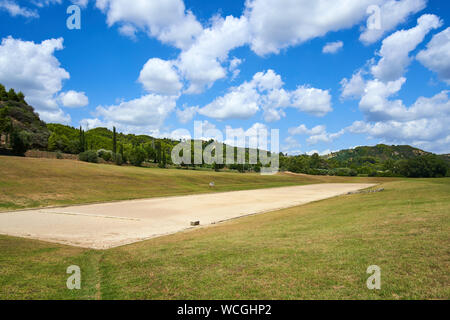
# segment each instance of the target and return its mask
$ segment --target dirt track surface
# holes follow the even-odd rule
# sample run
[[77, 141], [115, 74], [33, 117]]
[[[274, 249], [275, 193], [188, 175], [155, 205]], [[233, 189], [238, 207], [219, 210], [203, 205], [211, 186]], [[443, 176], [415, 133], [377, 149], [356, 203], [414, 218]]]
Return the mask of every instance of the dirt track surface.
[[204, 226], [239, 217], [295, 206], [344, 194], [373, 186], [373, 184], [349, 184], [323, 184], [230, 192], [162, 198], [158, 198], [57, 208], [0, 213], [0, 234], [29, 238], [95, 249], [107, 249], [181, 231], [191, 227], [191, 221], [200, 221], [200, 225]]

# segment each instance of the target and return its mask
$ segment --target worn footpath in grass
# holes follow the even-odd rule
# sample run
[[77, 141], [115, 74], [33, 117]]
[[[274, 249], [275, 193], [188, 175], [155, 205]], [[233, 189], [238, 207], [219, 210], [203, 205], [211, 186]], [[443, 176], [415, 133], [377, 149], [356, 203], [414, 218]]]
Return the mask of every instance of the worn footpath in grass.
[[[239, 219], [215, 226], [159, 238], [105, 251], [96, 251], [9, 237], [0, 236], [0, 299], [34, 298], [71, 299], [326, 299], [450, 299], [450, 179], [417, 179], [394, 181], [383, 184], [385, 192], [347, 195], [274, 212]], [[76, 292], [65, 289], [66, 269], [72, 263], [82, 268], [82, 289]], [[381, 290], [371, 291], [366, 288], [366, 268], [371, 265], [381, 266]]]

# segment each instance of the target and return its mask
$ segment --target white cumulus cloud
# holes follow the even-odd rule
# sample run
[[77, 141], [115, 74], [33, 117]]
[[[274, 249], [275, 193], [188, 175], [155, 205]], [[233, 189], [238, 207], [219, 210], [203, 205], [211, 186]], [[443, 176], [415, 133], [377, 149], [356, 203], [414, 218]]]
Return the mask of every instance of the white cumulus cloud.
[[84, 92], [79, 92], [72, 90], [69, 91], [60, 93], [59, 98], [63, 106], [66, 107], [72, 108], [81, 107], [87, 106], [89, 103], [88, 97], [86, 96]]
[[107, 15], [107, 23], [110, 27], [116, 24], [120, 26], [126, 25], [129, 32], [131, 27], [144, 31], [162, 42], [171, 44], [179, 48], [188, 48], [193, 42], [195, 37], [202, 31], [202, 27], [192, 12], [186, 9], [183, 0], [135, 0], [131, 1], [127, 0], [97, 0], [95, 5]]
[[3, 10], [8, 12], [12, 17], [20, 16], [28, 18], [38, 18], [39, 14], [34, 10], [24, 7], [22, 7], [12, 0], [0, 0], [0, 11]]
[[375, 78], [385, 81], [392, 81], [401, 77], [410, 63], [411, 59], [409, 53], [415, 49], [424, 39], [425, 36], [433, 29], [435, 29], [442, 25], [441, 21], [436, 15], [426, 14], [420, 17], [417, 21], [417, 26], [407, 30], [401, 30], [394, 33], [385, 39], [383, 40], [381, 49], [379, 53], [381, 58], [376, 65], [372, 66], [371, 71]]
[[189, 93], [199, 93], [203, 92], [205, 88], [209, 88], [215, 81], [226, 77], [227, 71], [223, 65], [228, 58], [228, 53], [233, 49], [242, 46], [248, 42], [247, 21], [245, 17], [237, 18], [229, 16], [225, 18], [217, 17], [213, 18], [211, 27], [204, 29], [190, 48], [182, 52], [177, 61], [177, 66], [180, 70], [186, 79], [190, 81], [190, 86], [186, 92]]
[[329, 32], [350, 28], [367, 20], [369, 16], [366, 9], [374, 5], [380, 8], [381, 24], [378, 30], [364, 28], [361, 37], [361, 41], [368, 43], [376, 41], [388, 31], [392, 30], [407, 19], [411, 15], [419, 11], [425, 7], [426, 0], [360, 0], [356, 1], [340, 0], [323, 0], [319, 1], [301, 0], [247, 0], [245, 14], [249, 20], [249, 28], [251, 35], [251, 47], [258, 55], [266, 55], [272, 53], [278, 53], [281, 49], [300, 44], [314, 38], [323, 36]]
[[176, 97], [170, 96], [164, 96], [152, 94], [148, 94], [136, 99], [122, 102], [118, 105], [106, 106], [98, 106], [95, 113], [100, 122], [106, 124], [110, 127], [114, 125], [125, 132], [145, 132], [149, 133], [153, 130], [158, 130], [162, 127], [165, 120], [175, 108], [176, 104]]
[[360, 39], [363, 43], [368, 44], [374, 43], [380, 39], [389, 31], [393, 30], [401, 23], [405, 22], [409, 16], [423, 10], [426, 6], [426, 0], [390, 0], [388, 1], [384, 1], [378, 5], [378, 9], [374, 11], [368, 10], [370, 14], [379, 14], [379, 24], [380, 25], [368, 28], [367, 26], [361, 34]]
[[421, 62], [425, 66], [429, 69], [437, 73], [439, 77], [443, 80], [448, 84], [450, 84], [450, 27], [443, 31], [433, 36], [432, 40], [428, 43], [426, 49], [419, 52], [417, 56], [417, 60]]
[[342, 136], [346, 131], [343, 129], [335, 133], [327, 133], [325, 125], [319, 125], [309, 129], [303, 124], [297, 127], [291, 128], [288, 131], [291, 136], [298, 135], [307, 135], [309, 136], [306, 141], [310, 145], [316, 144], [320, 142], [329, 143]]
[[58, 102], [58, 94], [61, 90], [63, 85], [63, 80], [69, 79], [70, 75], [65, 69], [61, 68], [60, 63], [54, 55], [55, 50], [63, 50], [63, 38], [46, 40], [39, 43], [35, 43], [31, 41], [24, 41], [10, 37], [2, 39], [0, 47], [0, 82], [11, 88], [22, 91], [25, 94], [27, 102], [34, 107], [44, 120], [54, 122], [70, 122], [70, 117], [63, 112], [59, 107]]
[[140, 73], [138, 81], [143, 85], [144, 89], [149, 92], [166, 95], [178, 95], [182, 87], [177, 71], [175, 69], [172, 61], [165, 61], [161, 59], [157, 58], [152, 58], [147, 61]]
[[283, 110], [285, 108], [291, 107], [316, 116], [322, 116], [331, 111], [331, 96], [328, 91], [307, 86], [299, 86], [295, 91], [288, 91], [282, 88], [284, 84], [280, 76], [270, 69], [265, 72], [259, 72], [254, 75], [251, 81], [245, 82], [239, 86], [230, 88], [228, 93], [223, 96], [217, 97], [213, 102], [198, 110], [199, 114], [220, 120], [231, 119], [247, 119], [251, 117], [261, 110], [264, 110], [264, 119], [268, 122], [280, 120], [285, 114]]
[[327, 53], [332, 54], [336, 53], [343, 48], [343, 44], [344, 45], [342, 41], [338, 41], [334, 42], [330, 42], [325, 45], [322, 50], [323, 53]]

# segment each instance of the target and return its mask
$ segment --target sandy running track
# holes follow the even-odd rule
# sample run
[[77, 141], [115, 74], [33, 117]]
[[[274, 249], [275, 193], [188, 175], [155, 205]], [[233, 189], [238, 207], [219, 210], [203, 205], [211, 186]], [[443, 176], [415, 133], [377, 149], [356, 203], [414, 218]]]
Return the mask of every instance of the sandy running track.
[[300, 186], [253, 190], [183, 196], [147, 199], [57, 208], [20, 211], [0, 213], [0, 234], [23, 237], [95, 249], [107, 249], [181, 231], [190, 228], [190, 221], [199, 221], [203, 226], [247, 215], [261, 213], [299, 205], [344, 194], [353, 191], [373, 186], [373, 184], [349, 184], [319, 184]]

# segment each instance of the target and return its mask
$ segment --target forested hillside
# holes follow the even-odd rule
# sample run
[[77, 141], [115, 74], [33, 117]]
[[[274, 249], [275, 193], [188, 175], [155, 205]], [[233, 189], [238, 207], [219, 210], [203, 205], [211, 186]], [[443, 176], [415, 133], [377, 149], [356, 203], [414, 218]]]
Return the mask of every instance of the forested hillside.
[[327, 158], [335, 159], [339, 161], [362, 162], [369, 160], [377, 160], [381, 161], [409, 159], [431, 153], [406, 145], [391, 146], [380, 144], [372, 147], [363, 146], [352, 149], [343, 150], [330, 154]]
[[50, 134], [46, 126], [45, 122], [41, 121], [38, 114], [34, 112], [34, 109], [26, 103], [24, 95], [20, 92], [16, 93], [14, 89], [10, 89], [7, 93], [4, 86], [0, 84], [0, 132], [1, 140], [0, 147], [8, 145], [13, 149], [15, 153], [21, 153], [25, 151], [29, 148], [46, 149], [48, 144], [48, 139]]

